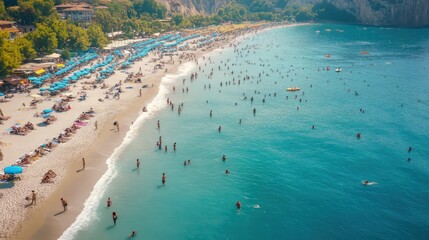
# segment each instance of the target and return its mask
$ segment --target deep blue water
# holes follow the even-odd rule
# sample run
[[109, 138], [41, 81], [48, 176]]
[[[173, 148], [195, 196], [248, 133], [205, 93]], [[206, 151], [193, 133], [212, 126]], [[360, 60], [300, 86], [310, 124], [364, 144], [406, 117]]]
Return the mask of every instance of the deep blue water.
[[[64, 237], [79, 239], [125, 239], [134, 228], [138, 234], [136, 239], [328, 239], [429, 239], [429, 93], [429, 29], [395, 29], [341, 25], [312, 25], [271, 30], [247, 38], [238, 45], [238, 54], [233, 47], [210, 54], [212, 62], [200, 60], [200, 72], [197, 66], [187, 66], [187, 76], [171, 77], [163, 84], [170, 90], [175, 86], [177, 92], [171, 92], [159, 101], [165, 106], [167, 96], [175, 103], [175, 111], [164, 108], [142, 123], [137, 136], [112, 163], [113, 179], [101, 195], [94, 194], [100, 203], [88, 213], [89, 223], [77, 222]], [[160, 135], [168, 146], [168, 152], [157, 150], [155, 143]], [[302, 90], [294, 93], [286, 92], [286, 87], [299, 86]], [[118, 213], [118, 224], [114, 226], [111, 218], [112, 210]], [[189, 72], [199, 72], [197, 80], [189, 81]], [[104, 204], [108, 196], [112, 198], [113, 206], [107, 209]], [[378, 183], [370, 186], [360, 184], [363, 179]], [[166, 186], [162, 186], [161, 178], [163, 171], [167, 176]], [[140, 170], [135, 170], [135, 162], [138, 157], [141, 161]], [[238, 212], [234, 204], [238, 200], [244, 205]], [[177, 106], [183, 102], [184, 106], [181, 114], [177, 114]], [[184, 166], [183, 160], [191, 159], [192, 165]], [[158, 119], [162, 125], [159, 131], [155, 125]], [[182, 93], [182, 88], [189, 87], [189, 93]], [[177, 142], [177, 152], [173, 151], [173, 142]], [[343, 69], [339, 74], [333, 70], [338, 67]], [[207, 78], [213, 67], [213, 78]], [[357, 139], [356, 132], [362, 133], [361, 139]], [[224, 153], [228, 161], [220, 160]], [[251, 80], [242, 81], [247, 74]], [[369, 55], [359, 54], [366, 49]], [[330, 71], [322, 70], [329, 65]], [[221, 124], [222, 132], [216, 131]], [[333, 54], [327, 59], [324, 54]], [[231, 173], [225, 174], [227, 168]]]

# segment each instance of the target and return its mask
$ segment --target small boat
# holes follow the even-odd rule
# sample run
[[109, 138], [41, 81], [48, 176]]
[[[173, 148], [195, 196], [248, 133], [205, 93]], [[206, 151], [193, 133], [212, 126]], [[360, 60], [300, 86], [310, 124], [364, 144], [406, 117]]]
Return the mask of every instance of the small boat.
[[342, 69], [341, 68], [337, 68], [334, 70], [338, 73], [342, 71]]
[[291, 88], [287, 88], [286, 90], [291, 92], [300, 91], [301, 89], [297, 87], [289, 87]]

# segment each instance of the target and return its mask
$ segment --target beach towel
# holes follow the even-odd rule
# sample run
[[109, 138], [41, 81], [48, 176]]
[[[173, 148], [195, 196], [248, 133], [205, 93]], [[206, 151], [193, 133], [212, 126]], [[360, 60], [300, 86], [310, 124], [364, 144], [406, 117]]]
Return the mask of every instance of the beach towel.
[[85, 122], [75, 122], [75, 125], [80, 126], [85, 126], [88, 124]]

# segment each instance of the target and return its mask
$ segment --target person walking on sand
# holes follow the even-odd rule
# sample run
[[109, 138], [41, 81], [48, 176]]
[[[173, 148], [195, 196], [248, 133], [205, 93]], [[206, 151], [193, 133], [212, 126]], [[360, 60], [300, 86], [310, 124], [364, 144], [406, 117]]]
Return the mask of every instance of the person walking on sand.
[[140, 161], [138, 158], [136, 161], [136, 166], [138, 170], [140, 165]]
[[95, 121], [95, 130], [99, 129], [98, 128], [98, 121]]
[[119, 125], [118, 121], [116, 121], [112, 124], [116, 127], [117, 131], [119, 131]]
[[160, 121], [158, 119], [157, 124], [157, 128], [160, 129]]
[[82, 169], [85, 169], [86, 163], [85, 162], [85, 158], [82, 158]]
[[31, 199], [31, 205], [36, 205], [36, 194], [34, 190], [32, 190]]
[[116, 212], [113, 212], [112, 215], [113, 220], [114, 224], [115, 226], [116, 224], [116, 222], [118, 217]]
[[66, 200], [63, 198], [60, 199], [64, 210], [63, 209], [64, 213], [67, 209], [68, 204]]

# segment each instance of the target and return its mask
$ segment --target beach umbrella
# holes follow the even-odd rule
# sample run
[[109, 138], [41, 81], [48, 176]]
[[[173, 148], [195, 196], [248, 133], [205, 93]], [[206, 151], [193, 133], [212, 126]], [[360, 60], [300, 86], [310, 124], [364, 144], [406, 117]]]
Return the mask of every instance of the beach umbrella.
[[23, 172], [23, 168], [20, 166], [9, 166], [5, 168], [4, 169], [4, 173], [7, 174], [18, 174]]
[[6, 95], [4, 93], [0, 93], [0, 97], [1, 97]]
[[45, 113], [47, 114], [43, 114], [42, 117], [44, 118], [48, 118], [50, 115], [50, 113]]
[[43, 112], [43, 113], [47, 114], [45, 113], [50, 113], [54, 110], [50, 109], [44, 109]]

